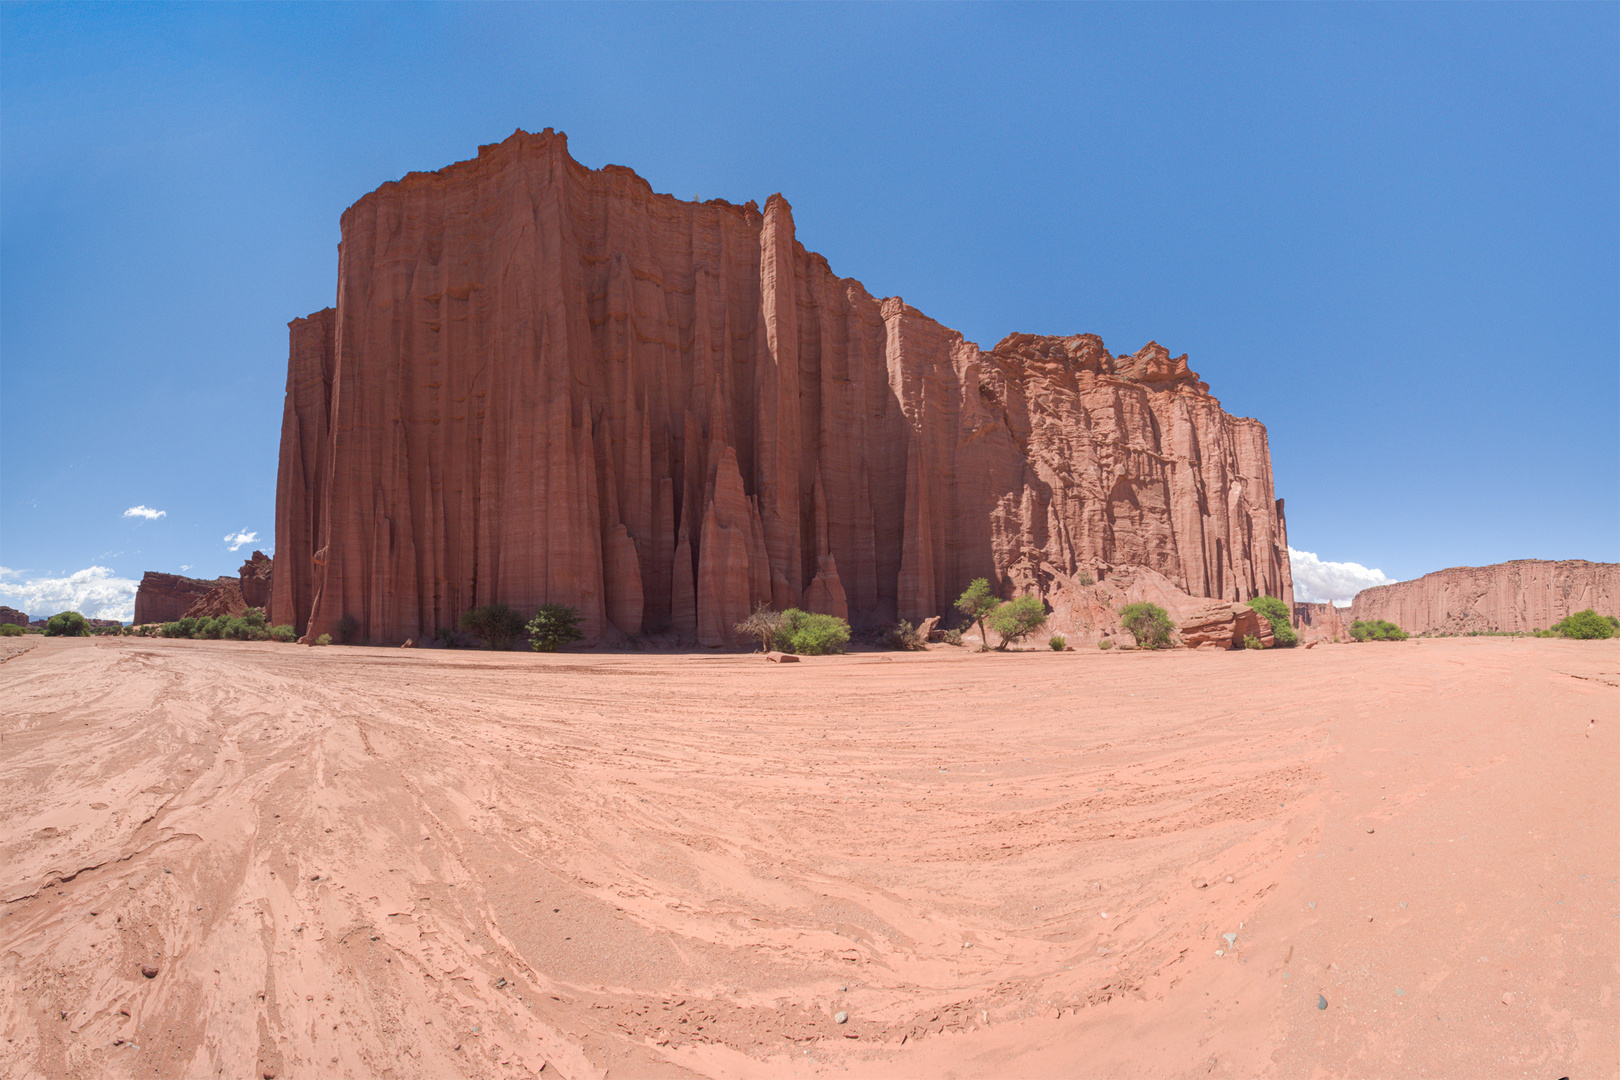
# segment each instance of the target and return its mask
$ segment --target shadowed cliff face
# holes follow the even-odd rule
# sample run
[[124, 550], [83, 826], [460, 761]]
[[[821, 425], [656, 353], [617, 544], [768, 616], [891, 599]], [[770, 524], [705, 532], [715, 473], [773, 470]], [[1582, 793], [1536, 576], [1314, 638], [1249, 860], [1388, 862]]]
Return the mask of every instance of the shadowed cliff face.
[[1410, 633], [1490, 631], [1522, 632], [1549, 628], [1571, 614], [1591, 607], [1604, 615], [1620, 615], [1620, 564], [1573, 561], [1518, 560], [1485, 567], [1455, 567], [1431, 573], [1417, 579], [1369, 588], [1356, 594], [1347, 620], [1388, 620]]
[[378, 643], [428, 636], [476, 604], [566, 602], [582, 609], [588, 635], [678, 632], [709, 646], [734, 643], [730, 626], [760, 602], [845, 614], [857, 627], [944, 613], [970, 579], [985, 575], [1004, 589], [1129, 564], [1151, 567], [1190, 593], [1241, 600], [1264, 592], [1292, 601], [1285, 531], [1262, 424], [1226, 415], [1181, 358], [1152, 343], [1133, 356], [1112, 357], [1097, 337], [1010, 336], [988, 353], [896, 299], [878, 300], [796, 242], [789, 203], [691, 203], [656, 194], [628, 168], [584, 169], [551, 131], [481, 148], [478, 159], [384, 185], [344, 213], [337, 306], [293, 322], [277, 505], [272, 617], [319, 635], [348, 613]]

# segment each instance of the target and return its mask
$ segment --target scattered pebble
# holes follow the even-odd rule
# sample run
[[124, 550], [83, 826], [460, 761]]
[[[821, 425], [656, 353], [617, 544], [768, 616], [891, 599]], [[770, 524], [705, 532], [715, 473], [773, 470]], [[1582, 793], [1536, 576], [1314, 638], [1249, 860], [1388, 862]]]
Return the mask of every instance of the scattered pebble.
[[1226, 883], [1234, 883], [1234, 879], [1231, 875], [1226, 878]]
[[1324, 995], [1318, 994], [1317, 1006], [1318, 1010], [1326, 1010], [1328, 1006], [1327, 1000]]
[[1369, 834], [1373, 834], [1376, 830], [1372, 827], [1368, 827], [1366, 831]]
[[1510, 992], [1504, 992], [1501, 997], [1501, 1000], [1504, 1005], [1511, 1005], [1514, 1001], [1514, 995]]
[[1374, 917], [1372, 915], [1368, 915], [1366, 920], [1370, 923], [1374, 921]]
[[141, 973], [145, 978], [150, 979], [155, 978], [159, 970], [156, 964], [146, 964], [141, 966]]
[[848, 1019], [848, 1014], [844, 1011], [838, 1011], [834, 1017], [835, 1022], [841, 1025], [847, 1023]]
[[1202, 889], [1207, 888], [1208, 884], [1207, 879], [1199, 878], [1194, 880], [1192, 884], [1195, 889]]
[[1228, 948], [1232, 948], [1235, 947], [1235, 941], [1237, 934], [1228, 932], [1222, 935], [1227, 942]]

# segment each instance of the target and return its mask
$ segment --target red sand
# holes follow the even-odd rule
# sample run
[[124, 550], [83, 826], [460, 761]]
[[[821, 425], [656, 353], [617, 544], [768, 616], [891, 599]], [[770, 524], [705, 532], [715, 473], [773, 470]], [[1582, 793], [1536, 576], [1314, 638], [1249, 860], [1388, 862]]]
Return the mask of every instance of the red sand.
[[0, 1073], [8, 1077], [171, 1076], [624, 1076], [1620, 1076], [1615, 986], [1620, 983], [1620, 643], [1475, 638], [1251, 653], [865, 654], [779, 666], [745, 656], [483, 654], [103, 638], [46, 641], [0, 665]]

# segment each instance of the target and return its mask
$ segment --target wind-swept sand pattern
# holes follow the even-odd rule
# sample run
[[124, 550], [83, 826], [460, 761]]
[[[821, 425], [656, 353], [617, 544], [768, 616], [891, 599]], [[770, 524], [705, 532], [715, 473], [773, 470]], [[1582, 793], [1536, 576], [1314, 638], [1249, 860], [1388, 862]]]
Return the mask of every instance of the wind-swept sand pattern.
[[779, 666], [748, 656], [487, 654], [108, 638], [46, 641], [0, 665], [0, 1074], [21, 1077], [176, 1076], [615, 1076], [1230, 1076], [1615, 1075], [1620, 880], [1620, 649], [1609, 643], [1480, 639], [1228, 654], [860, 654]]

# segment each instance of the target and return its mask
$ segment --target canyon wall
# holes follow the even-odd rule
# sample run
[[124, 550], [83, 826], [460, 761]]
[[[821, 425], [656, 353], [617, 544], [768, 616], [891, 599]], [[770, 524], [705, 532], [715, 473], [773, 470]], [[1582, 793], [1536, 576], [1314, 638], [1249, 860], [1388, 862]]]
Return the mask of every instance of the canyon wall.
[[1336, 607], [1333, 603], [1295, 602], [1292, 609], [1294, 627], [1305, 640], [1350, 641], [1348, 630], [1350, 609]]
[[220, 584], [237, 582], [236, 578], [224, 577], [213, 580], [195, 579], [177, 575], [150, 571], [145, 573], [138, 587], [134, 609], [133, 624], [159, 623], [178, 620], [183, 617], [191, 606]]
[[735, 643], [731, 627], [758, 603], [839, 613], [859, 628], [944, 614], [972, 577], [987, 576], [1000, 591], [1051, 588], [1123, 567], [1148, 567], [1191, 595], [1239, 601], [1263, 593], [1293, 602], [1281, 501], [1274, 496], [1265, 427], [1227, 415], [1186, 363], [1156, 344], [1116, 357], [1094, 336], [1010, 336], [987, 352], [895, 298], [878, 299], [797, 242], [790, 205], [778, 195], [759, 206], [676, 201], [623, 167], [583, 168], [550, 129], [481, 148], [477, 159], [383, 185], [343, 213], [336, 306], [293, 321], [278, 484], [271, 620], [331, 634], [344, 614], [359, 619], [363, 638], [381, 643], [428, 637], [474, 605], [502, 601], [527, 613], [544, 601], [578, 606], [590, 639], [660, 633], [711, 646]]
[[1490, 631], [1520, 632], [1551, 627], [1568, 615], [1591, 607], [1603, 615], [1620, 615], [1620, 563], [1595, 563], [1582, 560], [1551, 561], [1518, 560], [1484, 567], [1457, 567], [1431, 573], [1417, 579], [1366, 589], [1356, 595], [1347, 621], [1381, 619], [1395, 623], [1408, 633]]

